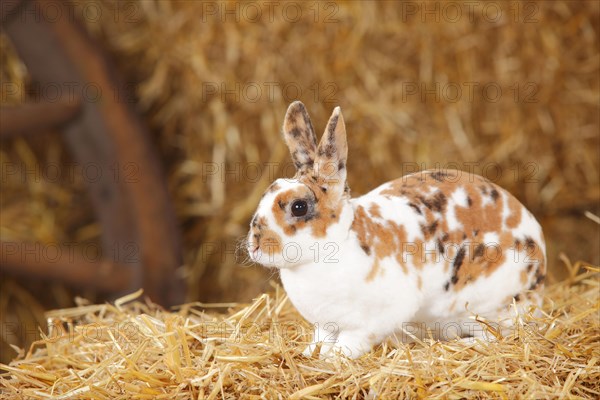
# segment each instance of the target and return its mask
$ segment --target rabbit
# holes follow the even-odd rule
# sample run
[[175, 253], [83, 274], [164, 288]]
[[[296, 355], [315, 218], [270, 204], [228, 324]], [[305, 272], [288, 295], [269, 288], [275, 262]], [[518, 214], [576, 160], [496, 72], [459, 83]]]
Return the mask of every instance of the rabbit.
[[350, 358], [357, 358], [388, 338], [402, 336], [405, 342], [424, 328], [441, 340], [457, 338], [485, 338], [485, 331], [470, 317], [474, 314], [492, 321], [502, 318], [513, 321], [511, 306], [516, 305], [522, 311], [539, 305], [546, 272], [545, 243], [541, 227], [532, 214], [513, 196], [484, 177], [458, 170], [428, 170], [411, 174], [386, 183], [360, 197], [351, 198], [347, 180], [347, 140], [344, 120], [339, 106], [334, 109], [319, 145], [305, 106], [297, 100], [288, 107], [283, 126], [283, 135], [297, 172], [292, 179], [277, 179], [266, 190], [251, 221], [246, 244], [250, 259], [264, 266], [278, 268], [283, 286], [291, 302], [305, 319], [314, 325], [313, 339], [304, 352], [306, 356], [314, 355], [320, 343], [320, 355], [338, 351]]

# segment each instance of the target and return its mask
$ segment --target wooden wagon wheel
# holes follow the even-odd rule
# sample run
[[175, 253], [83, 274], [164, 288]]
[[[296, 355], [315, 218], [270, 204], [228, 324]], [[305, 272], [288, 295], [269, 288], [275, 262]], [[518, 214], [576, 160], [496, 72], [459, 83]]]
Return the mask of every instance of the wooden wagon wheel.
[[[152, 300], [164, 305], [171, 305], [183, 301], [183, 282], [176, 272], [183, 262], [179, 234], [167, 191], [165, 179], [143, 123], [123, 97], [123, 88], [114, 76], [112, 67], [96, 42], [90, 38], [81, 24], [75, 21], [67, 2], [52, 2], [62, 17], [49, 21], [41, 11], [46, 3], [34, 0], [14, 1], [3, 1], [1, 20], [2, 29], [10, 38], [34, 81], [41, 87], [55, 86], [64, 90], [59, 99], [1, 108], [0, 138], [60, 125], [65, 140], [78, 163], [82, 165], [94, 165], [102, 174], [97, 180], [87, 182], [96, 215], [101, 225], [103, 254], [111, 255], [99, 262], [70, 256], [44, 262], [35, 261], [35, 257], [24, 257], [20, 250], [22, 243], [1, 242], [1, 269], [3, 273], [12, 273], [59, 280], [72, 285], [90, 287], [117, 294], [143, 287]], [[80, 92], [85, 87], [94, 91], [87, 94]], [[133, 258], [129, 247], [137, 251]], [[132, 168], [136, 177], [131, 178]]]

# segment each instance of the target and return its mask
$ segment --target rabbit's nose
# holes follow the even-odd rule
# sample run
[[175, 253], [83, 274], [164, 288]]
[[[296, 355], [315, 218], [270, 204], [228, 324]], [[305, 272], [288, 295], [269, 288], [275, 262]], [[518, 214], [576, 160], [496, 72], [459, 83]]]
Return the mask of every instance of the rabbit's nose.
[[250, 250], [251, 249], [255, 249], [253, 248], [259, 247], [261, 236], [262, 236], [258, 230], [254, 229], [252, 229], [248, 238], [247, 248]]

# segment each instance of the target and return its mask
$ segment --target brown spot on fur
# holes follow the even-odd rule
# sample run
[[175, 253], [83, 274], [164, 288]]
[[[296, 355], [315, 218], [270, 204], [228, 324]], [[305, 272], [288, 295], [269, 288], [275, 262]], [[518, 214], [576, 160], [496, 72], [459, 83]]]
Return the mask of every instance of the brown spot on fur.
[[296, 196], [295, 191], [289, 190], [278, 194], [275, 199], [274, 203], [272, 207], [272, 211], [275, 218], [276, 223], [282, 228], [287, 235], [293, 235], [295, 232], [295, 230], [291, 229], [289, 224], [286, 220], [286, 212], [287, 206]]
[[528, 289], [529, 290], [535, 290], [539, 288], [544, 283], [545, 279], [545, 275], [537, 275], [536, 273], [535, 279], [532, 283]]
[[281, 253], [282, 249], [281, 238], [273, 231], [269, 229], [264, 229], [262, 239], [260, 246], [271, 258], [276, 254]]
[[379, 261], [377, 258], [374, 261], [372, 266], [366, 278], [364, 279], [368, 282], [372, 281], [380, 270]]
[[474, 258], [483, 256], [485, 248], [485, 246], [483, 243], [479, 243], [475, 249], [473, 256]]
[[322, 157], [331, 158], [335, 155], [336, 150], [334, 145], [333, 144], [329, 144], [324, 147], [320, 147], [318, 150], [318, 156]]
[[373, 217], [382, 218], [380, 211], [380, 207], [378, 204], [374, 203], [373, 203], [369, 209], [369, 212]]
[[433, 211], [440, 212], [444, 210], [446, 203], [446, 198], [444, 194], [438, 191], [434, 196], [430, 198], [426, 198], [423, 196], [419, 196], [418, 198], [425, 206]]
[[466, 248], [461, 246], [457, 253], [457, 254], [453, 261], [453, 274], [451, 280], [452, 284], [456, 284], [458, 280], [458, 274], [465, 258], [466, 250], [464, 249]]
[[430, 225], [425, 228], [425, 237], [429, 237], [435, 233], [438, 226], [438, 220], [434, 220]]
[[490, 195], [493, 201], [496, 202], [499, 196], [499, 194], [497, 190], [496, 189], [492, 189], [490, 193]]
[[300, 229], [305, 228], [309, 223], [309, 222], [317, 213], [313, 213], [310, 217], [304, 218], [292, 219], [287, 216], [288, 210], [288, 205], [294, 200], [300, 198], [310, 198], [310, 193], [305, 189], [299, 188], [297, 189], [292, 189], [279, 193], [275, 198], [275, 200], [271, 210], [275, 218], [276, 223], [283, 230], [286, 235], [293, 236], [299, 228]]
[[[525, 261], [529, 263], [527, 266], [527, 272], [531, 279], [529, 290], [536, 290], [542, 287], [546, 276], [546, 268], [544, 255], [541, 246], [534, 240], [530, 237], [524, 237], [524, 246], [519, 246], [515, 249], [520, 252], [520, 257], [525, 257]], [[531, 277], [531, 271], [535, 268], [535, 273]]]
[[448, 177], [449, 175], [444, 171], [436, 171], [430, 174], [430, 177], [439, 182], [442, 182], [444, 178]]
[[335, 139], [335, 129], [337, 125], [339, 117], [339, 113], [338, 115], [333, 115], [328, 122], [327, 128], [328, 130], [328, 137], [329, 141], [334, 141]]
[[278, 207], [279, 205], [280, 210], [285, 211], [287, 204], [288, 203], [281, 200], [283, 199], [278, 199], [277, 202]]
[[338, 222], [342, 207], [342, 201], [333, 197], [335, 196], [327, 191], [322, 191], [320, 188], [327, 186], [324, 178], [312, 175], [306, 175], [299, 178], [300, 182], [307, 186], [308, 190], [311, 191], [315, 198], [315, 210], [318, 216], [310, 222], [312, 233], [315, 237], [320, 238], [325, 237], [328, 227]]
[[364, 252], [368, 255], [372, 254], [371, 253], [371, 251], [369, 247], [365, 244], [361, 244], [361, 247]]
[[380, 260], [386, 257], [394, 256], [405, 272], [407, 272], [405, 262], [402, 258], [403, 243], [406, 243], [406, 234], [403, 227], [391, 221], [387, 221], [384, 223], [376, 222], [371, 214], [370, 216], [363, 206], [358, 206], [355, 212], [354, 218], [351, 229], [356, 232], [358, 240], [365, 253], [369, 255], [373, 254], [376, 260]]
[[516, 228], [520, 224], [521, 220], [521, 213], [522, 207], [516, 198], [509, 193], [507, 193], [508, 201], [507, 207], [510, 209], [510, 213], [505, 222], [507, 228], [512, 229]]
[[277, 254], [281, 253], [282, 249], [282, 242], [280, 236], [276, 233], [267, 227], [266, 218], [260, 216], [257, 220], [256, 226], [252, 228], [254, 238], [257, 242], [257, 244], [270, 258]]
[[[417, 214], [422, 215], [422, 211], [420, 209], [417, 205], [413, 203], [409, 203], [408, 205], [415, 210], [416, 213], [417, 211]], [[405, 194], [406, 192], [402, 193], [400, 194]]]
[[263, 226], [266, 226], [266, 218], [264, 217], [259, 217], [257, 216], [255, 220], [255, 225], [259, 231]]
[[531, 248], [535, 246], [536, 245], [534, 241], [531, 237], [525, 237], [525, 244], [527, 248]]
[[[463, 227], [463, 241], [473, 242], [475, 238], [474, 232], [480, 233], [493, 232], [500, 233], [502, 230], [502, 201], [499, 201], [483, 205], [483, 199], [481, 193], [471, 185], [466, 185], [462, 188], [467, 192], [467, 196], [471, 199], [471, 203], [469, 207], [463, 207], [457, 206], [455, 209], [456, 217]], [[506, 254], [505, 254], [511, 243], [505, 241], [511, 237], [508, 233], [504, 233], [501, 238], [500, 245], [500, 253], [494, 261], [487, 257], [481, 258], [485, 252], [485, 247], [476, 247], [472, 257], [468, 257], [463, 268], [456, 272], [457, 280], [455, 286], [455, 290], [459, 290], [469, 282], [475, 280], [481, 276], [493, 273], [505, 260]], [[457, 232], [450, 232], [455, 242], [460, 242], [455, 240]]]
[[444, 246], [440, 238], [438, 238], [437, 241], [437, 246], [438, 252], [439, 252], [441, 256], [443, 256], [445, 251]]
[[[533, 276], [532, 281], [528, 289], [531, 290], [536, 290], [542, 287], [546, 277], [546, 268], [542, 258], [542, 261], [537, 261], [537, 267]], [[532, 251], [533, 257], [539, 257], [541, 252], [539, 245], [535, 244]], [[531, 261], [536, 262], [535, 259]]]
[[422, 279], [420, 275], [417, 278], [417, 286], [420, 291], [422, 288]]
[[527, 271], [523, 270], [520, 274], [520, 280], [523, 285], [526, 285], [528, 281], [529, 277], [529, 273], [528, 275]]

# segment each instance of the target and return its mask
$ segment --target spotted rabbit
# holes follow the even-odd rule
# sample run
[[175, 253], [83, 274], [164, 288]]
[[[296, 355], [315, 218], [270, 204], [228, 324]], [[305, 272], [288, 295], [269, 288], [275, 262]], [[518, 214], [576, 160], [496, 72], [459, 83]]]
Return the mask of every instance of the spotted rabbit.
[[540, 302], [545, 272], [545, 245], [541, 227], [529, 211], [512, 195], [483, 177], [458, 170], [432, 170], [415, 173], [384, 184], [359, 198], [352, 198], [346, 181], [347, 147], [345, 124], [339, 107], [335, 107], [319, 145], [305, 106], [298, 101], [291, 104], [285, 117], [283, 134], [297, 171], [293, 179], [277, 179], [265, 192], [252, 219], [248, 236], [248, 249], [251, 259], [266, 266], [278, 268], [285, 289], [295, 307], [315, 328], [313, 341], [304, 353], [311, 355], [318, 342], [322, 341], [321, 354], [335, 349], [352, 358], [358, 357], [391, 335], [417, 331], [410, 327], [423, 326], [437, 332], [439, 338], [483, 336], [483, 332], [472, 324], [473, 313], [492, 320], [509, 319], [512, 301], [522, 309]]

